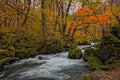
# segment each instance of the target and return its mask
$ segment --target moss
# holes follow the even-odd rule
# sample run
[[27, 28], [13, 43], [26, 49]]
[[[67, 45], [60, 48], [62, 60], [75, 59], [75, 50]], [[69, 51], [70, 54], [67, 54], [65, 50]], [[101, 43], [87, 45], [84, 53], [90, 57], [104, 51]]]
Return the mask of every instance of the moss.
[[97, 49], [93, 48], [86, 48], [84, 54], [83, 59], [86, 61], [88, 61], [89, 57], [95, 56], [95, 53], [97, 53]]
[[80, 59], [82, 57], [82, 53], [81, 50], [76, 49], [73, 49], [69, 50], [68, 58], [69, 57], [71, 59]]
[[0, 58], [3, 57], [14, 57], [15, 56], [15, 52], [6, 50], [7, 49], [0, 49]]
[[9, 51], [15, 51], [15, 47], [12, 45], [11, 44], [8, 48]]
[[8, 50], [2, 49], [0, 49], [0, 55], [6, 55], [7, 52], [8, 54]]
[[108, 70], [106, 69], [110, 66], [104, 66], [102, 61], [97, 57], [90, 57], [88, 61], [89, 67], [94, 70]]
[[44, 53], [53, 54], [55, 54], [61, 52], [61, 47], [58, 45], [54, 45], [47, 47]]
[[102, 65], [102, 62], [99, 58], [95, 57], [90, 57], [88, 61], [88, 63], [92, 69], [99, 69], [100, 65]]
[[105, 65], [112, 65], [114, 63], [115, 57], [112, 57], [110, 58], [105, 61]]
[[14, 57], [15, 56], [15, 52], [9, 51], [6, 55], [6, 57]]
[[92, 74], [95, 72], [88, 74], [84, 77], [84, 80], [98, 80], [99, 79], [98, 76]]
[[11, 60], [15, 60], [19, 58], [16, 57], [6, 57], [2, 59], [0, 59], [0, 66], [1, 66], [6, 63], [10, 62]]
[[117, 60], [113, 60], [113, 64], [118, 64], [120, 67], [120, 59], [115, 59]]
[[63, 44], [57, 40], [54, 41], [50, 42], [52, 41], [48, 42], [45, 42], [41, 43], [40, 48], [40, 53], [43, 54], [55, 54], [63, 51], [63, 47], [65, 47], [61, 45]]
[[16, 50], [16, 52], [15, 56], [21, 58], [25, 58], [32, 57], [38, 54], [36, 48], [22, 48], [24, 49]]

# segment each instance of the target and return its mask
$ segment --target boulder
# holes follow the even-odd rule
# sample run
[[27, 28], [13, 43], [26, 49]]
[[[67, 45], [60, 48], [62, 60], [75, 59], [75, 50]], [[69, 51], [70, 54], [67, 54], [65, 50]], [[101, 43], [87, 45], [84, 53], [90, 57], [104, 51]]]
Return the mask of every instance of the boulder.
[[88, 63], [89, 67], [93, 70], [97, 70], [106, 69], [107, 67], [108, 66], [104, 66], [101, 60], [97, 57], [90, 57], [88, 61]]
[[88, 61], [90, 57], [95, 56], [96, 52], [97, 54], [97, 49], [95, 48], [86, 48], [84, 54], [83, 59], [86, 61]]
[[77, 49], [73, 49], [69, 50], [69, 52], [68, 57], [71, 59], [80, 59], [82, 57], [82, 53], [81, 50]]

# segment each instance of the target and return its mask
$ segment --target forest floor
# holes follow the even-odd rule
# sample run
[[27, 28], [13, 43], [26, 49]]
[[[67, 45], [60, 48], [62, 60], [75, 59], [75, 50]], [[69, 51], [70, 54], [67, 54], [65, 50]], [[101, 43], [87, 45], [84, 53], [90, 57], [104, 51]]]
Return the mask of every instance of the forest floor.
[[118, 64], [114, 70], [104, 71], [106, 70], [101, 70], [95, 71], [91, 73], [90, 74], [87, 79], [88, 80], [120, 80], [120, 62], [119, 65]]
[[90, 74], [90, 76], [88, 80], [120, 80], [120, 67], [117, 68], [117, 69], [109, 71], [96, 71]]

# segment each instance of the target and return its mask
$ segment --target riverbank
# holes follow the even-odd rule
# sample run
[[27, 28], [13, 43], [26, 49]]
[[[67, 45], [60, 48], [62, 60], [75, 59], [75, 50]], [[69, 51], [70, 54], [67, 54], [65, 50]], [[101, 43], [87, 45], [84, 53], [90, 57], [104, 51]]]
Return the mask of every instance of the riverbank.
[[88, 80], [120, 80], [120, 67], [116, 68], [115, 70], [105, 71], [101, 70], [93, 72], [85, 79]]

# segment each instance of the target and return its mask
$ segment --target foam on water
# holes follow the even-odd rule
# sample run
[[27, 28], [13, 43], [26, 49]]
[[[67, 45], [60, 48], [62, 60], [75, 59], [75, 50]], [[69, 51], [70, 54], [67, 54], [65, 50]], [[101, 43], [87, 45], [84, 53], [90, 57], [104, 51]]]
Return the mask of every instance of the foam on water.
[[54, 78], [58, 78], [62, 79], [60, 78], [67, 76], [68, 78], [68, 75], [64, 75], [63, 77], [63, 74], [62, 73], [58, 73], [60, 70], [71, 67], [79, 63], [81, 63], [79, 62], [83, 60], [79, 60], [69, 59], [67, 58], [68, 52], [62, 52], [64, 53], [60, 53], [55, 55], [48, 55], [50, 56], [45, 55], [41, 56], [43, 55], [40, 56], [49, 58], [49, 60], [46, 60], [46, 63], [40, 66], [37, 66], [37, 67], [23, 72], [19, 73], [19, 76], [22, 78], [29, 77], [29, 79], [32, 75], [32, 78], [47, 77], [45, 76], [49, 77]]
[[[8, 75], [5, 80], [8, 80], [13, 78], [20, 80], [25, 79], [23, 80], [28, 80], [34, 78], [32, 79], [37, 78], [52, 78], [58, 80], [64, 80], [70, 78], [70, 76], [66, 74], [59, 72], [62, 70], [68, 69], [77, 65], [83, 65], [82, 61], [83, 62], [84, 62], [83, 59], [78, 60], [74, 59], [69, 59], [68, 56], [68, 52], [63, 52], [61, 53], [56, 54], [44, 55], [39, 55], [33, 58], [29, 58], [27, 59], [21, 60], [18, 62], [14, 64], [9, 66], [9, 67], [13, 67], [18, 66], [18, 69], [13, 71], [16, 71], [14, 72], [10, 72], [12, 73]], [[85, 50], [83, 49], [89, 47], [92, 45], [85, 45], [83, 46], [77, 46], [77, 48], [81, 49], [81, 50], [83, 54]], [[22, 68], [19, 68], [20, 64]], [[41, 64], [42, 63], [44, 64]], [[38, 65], [35, 65], [36, 64]]]

